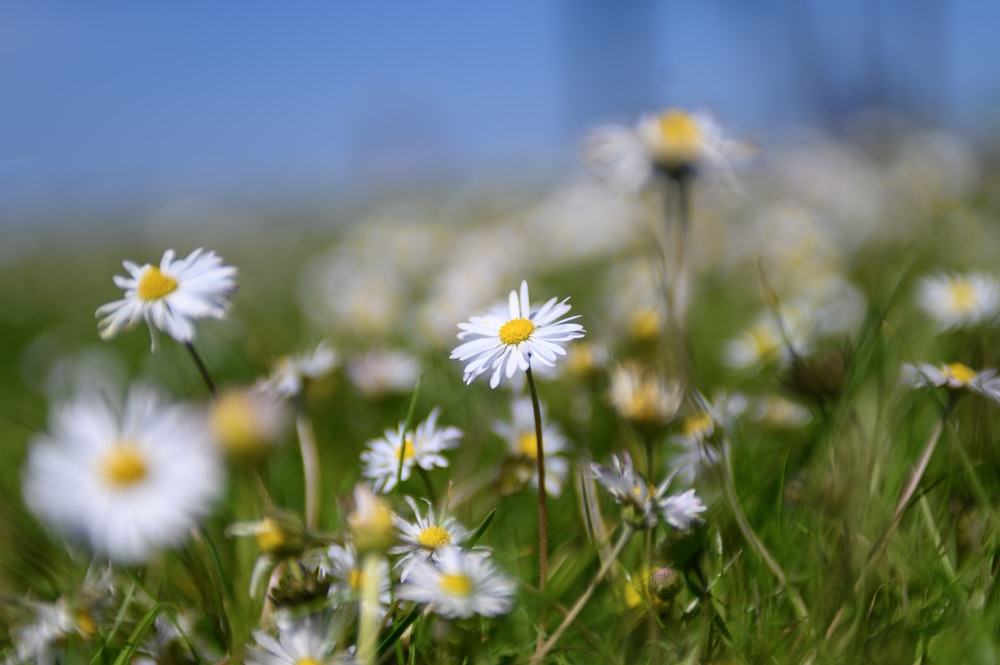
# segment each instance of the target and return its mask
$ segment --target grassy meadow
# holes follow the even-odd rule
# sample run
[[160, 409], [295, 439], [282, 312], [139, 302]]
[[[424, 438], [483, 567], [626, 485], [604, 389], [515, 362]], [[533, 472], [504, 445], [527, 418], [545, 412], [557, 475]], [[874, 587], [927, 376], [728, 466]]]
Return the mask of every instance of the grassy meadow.
[[[288, 220], [259, 227], [196, 225], [142, 231], [8, 232], [0, 273], [0, 657], [7, 663], [531, 663], [994, 663], [1000, 661], [1000, 539], [1000, 394], [990, 370], [998, 367], [1000, 181], [996, 161], [955, 134], [893, 124], [835, 139], [814, 135], [756, 148], [730, 170], [661, 173], [636, 191], [614, 189], [581, 169], [528, 196], [460, 195], [404, 206], [375, 206], [348, 219]], [[23, 497], [27, 467], [62, 405], [87, 395], [118, 406], [128, 387], [142, 384], [209, 423], [225, 471], [186, 537], [123, 561], [100, 544], [101, 516], [87, 533], [40, 516]], [[533, 308], [565, 297], [586, 333], [567, 342], [553, 369], [532, 362], [547, 446], [547, 564], [540, 564], [536, 433], [515, 411], [531, 394], [522, 370], [490, 389], [490, 372], [463, 383], [463, 362], [450, 358], [459, 325], [506, 301], [525, 279]], [[183, 257], [202, 246], [239, 270], [225, 318], [198, 320], [193, 344], [218, 390], [213, 400], [186, 346], [159, 330], [154, 352], [145, 321], [102, 341], [94, 311], [123, 295], [112, 281], [125, 260], [156, 265], [169, 247]], [[456, 610], [402, 589], [399, 520], [414, 522], [413, 505], [437, 527], [447, 516], [465, 528], [460, 554], [488, 563], [493, 586], [468, 573], [439, 572], [441, 552], [426, 544], [413, 558], [453, 601], [483, 604]], [[437, 451], [446, 461], [416, 467], [370, 505], [363, 453], [401, 426], [400, 470], [409, 460], [405, 440], [438, 408], [438, 427], [457, 427], [461, 436]], [[269, 377], [280, 357], [311, 351], [322, 340], [336, 360], [285, 396], [271, 421], [255, 406], [229, 420], [217, 415], [224, 398]], [[705, 508], [679, 527], [666, 518], [636, 523], [641, 508], [692, 489]], [[625, 451], [643, 478], [619, 496], [595, 477]], [[321, 618], [323, 646], [308, 653], [304, 619]]]

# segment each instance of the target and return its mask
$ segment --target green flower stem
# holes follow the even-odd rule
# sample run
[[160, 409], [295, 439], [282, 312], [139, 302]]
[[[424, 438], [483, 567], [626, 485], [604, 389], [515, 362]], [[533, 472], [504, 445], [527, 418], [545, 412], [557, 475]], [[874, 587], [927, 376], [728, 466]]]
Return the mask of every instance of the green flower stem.
[[187, 349], [195, 364], [201, 377], [213, 399], [217, 397], [217, 390], [215, 385], [206, 366], [191, 341], [184, 342], [185, 349]]
[[727, 500], [734, 518], [741, 533], [750, 546], [761, 557], [781, 588], [787, 592], [795, 610], [798, 619], [803, 621], [808, 615], [808, 611], [800, 595], [793, 587], [789, 586], [787, 576], [777, 561], [751, 527], [739, 502], [736, 492], [731, 457], [728, 444], [724, 441], [720, 446], [723, 482]]
[[304, 483], [305, 523], [307, 531], [312, 532], [316, 530], [318, 523], [318, 516], [320, 481], [320, 469], [318, 452], [313, 429], [304, 411], [303, 405], [299, 404], [296, 409], [296, 428], [299, 442], [303, 468]]
[[[531, 397], [535, 424], [535, 428], [539, 513], [538, 523], [539, 527], [538, 547], [539, 591], [544, 597], [547, 579], [548, 559], [547, 493], [545, 487], [545, 473], [541, 408], [533, 375], [530, 366], [525, 371]], [[538, 623], [538, 638], [536, 649], [540, 649], [545, 631], [544, 606], [539, 608]]]
[[595, 591], [597, 586], [603, 579], [617, 560], [635, 532], [634, 528], [626, 522], [612, 552], [604, 560], [600, 569], [587, 588], [564, 618], [562, 622], [552, 635], [545, 642], [539, 646], [531, 660], [532, 664], [540, 664], [568, 627], [577, 617]]
[[535, 424], [536, 450], [539, 505], [539, 591], [544, 593], [547, 579], [548, 557], [547, 516], [547, 494], [545, 488], [545, 474], [541, 410], [533, 374], [530, 367], [525, 371], [532, 401]]

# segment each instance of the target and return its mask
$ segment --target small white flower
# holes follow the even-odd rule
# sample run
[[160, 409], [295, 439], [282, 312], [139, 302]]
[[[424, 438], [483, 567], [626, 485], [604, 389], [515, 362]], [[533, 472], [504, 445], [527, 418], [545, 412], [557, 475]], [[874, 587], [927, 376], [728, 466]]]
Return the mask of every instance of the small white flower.
[[150, 328], [154, 349], [156, 340], [155, 329], [162, 330], [179, 342], [188, 343], [195, 338], [194, 320], [205, 318], [223, 319], [228, 312], [230, 295], [236, 290], [236, 268], [222, 264], [222, 259], [212, 251], [205, 253], [199, 247], [183, 259], [174, 260], [174, 250], [167, 250], [158, 267], [151, 264], [140, 266], [127, 260], [122, 263], [131, 276], [114, 276], [114, 283], [126, 292], [124, 298], [104, 305], [97, 309], [96, 316], [102, 317], [98, 325], [101, 337], [107, 340], [144, 319]]
[[793, 353], [801, 355], [807, 353], [810, 347], [810, 336], [812, 329], [804, 308], [793, 305], [781, 306], [780, 324], [774, 313], [769, 310], [760, 314], [753, 323], [736, 337], [727, 342], [724, 354], [724, 363], [733, 369], [756, 371], [769, 364], [776, 363], [783, 366], [789, 364], [793, 357]]
[[365, 396], [372, 397], [392, 393], [408, 392], [413, 390], [420, 376], [421, 368], [420, 363], [416, 357], [403, 351], [394, 350], [376, 351], [368, 352], [352, 360], [347, 367], [348, 374], [355, 387]]
[[680, 448], [671, 461], [677, 473], [686, 483], [691, 484], [705, 468], [716, 465], [720, 460], [715, 441], [718, 434], [731, 427], [739, 416], [743, 414], [749, 403], [746, 397], [739, 393], [729, 395], [723, 392], [716, 394], [711, 401], [699, 393], [695, 394], [696, 411], [685, 418], [680, 432], [671, 437], [670, 441]]
[[[362, 568], [363, 562], [353, 544], [349, 542], [344, 546], [332, 545], [326, 550], [326, 560], [318, 567], [319, 573], [332, 577], [332, 581], [328, 595], [337, 602], [357, 601], [361, 599], [362, 588], [365, 580]], [[392, 600], [388, 562], [382, 557], [376, 567], [379, 608], [376, 612], [380, 619], [385, 615]]]
[[626, 508], [625, 518], [638, 529], [654, 529], [661, 519], [676, 529], [685, 530], [700, 519], [699, 514], [705, 510], [705, 506], [691, 489], [681, 495], [664, 496], [673, 477], [669, 477], [658, 486], [653, 486], [635, 468], [630, 455], [626, 452], [622, 452], [620, 457], [612, 455], [612, 468], [603, 467], [595, 463], [590, 464], [595, 479], [603, 485], [617, 502]]
[[353, 663], [354, 659], [345, 653], [337, 653], [336, 641], [339, 630], [329, 614], [312, 614], [294, 617], [282, 612], [275, 616], [278, 633], [276, 638], [263, 631], [253, 631], [256, 644], [250, 647], [246, 661], [250, 665], [328, 665]]
[[[512, 418], [510, 422], [498, 421], [493, 423], [493, 431], [508, 443], [510, 455], [516, 460], [522, 463], [516, 467], [522, 483], [530, 482], [537, 490], [538, 485], [537, 466], [538, 452], [533, 407], [530, 397], [514, 399], [512, 406]], [[564, 455], [568, 445], [560, 429], [554, 424], [550, 423], [545, 414], [544, 404], [540, 404], [543, 426], [542, 432], [545, 473], [545, 485], [546, 493], [551, 496], [559, 496], [569, 471], [569, 465]]]
[[997, 370], [990, 368], [982, 370], [978, 372], [961, 363], [950, 363], [939, 365], [923, 363], [916, 365], [904, 364], [902, 370], [902, 379], [903, 383], [915, 389], [939, 387], [945, 386], [953, 390], [966, 389], [1000, 402], [1000, 377], [997, 377]]
[[634, 363], [628, 363], [616, 367], [612, 372], [608, 398], [611, 404], [622, 417], [632, 422], [650, 425], [665, 425], [673, 420], [682, 403], [683, 397], [683, 386], [678, 382], [674, 382], [669, 385], [658, 375], [646, 368]]
[[993, 276], [983, 273], [976, 273], [961, 275], [953, 273], [922, 277], [917, 286], [917, 298], [919, 306], [930, 316], [937, 321], [942, 330], [952, 329], [983, 322], [993, 319], [1000, 311], [1000, 282]]
[[666, 523], [683, 532], [689, 529], [695, 524], [701, 521], [701, 514], [707, 510], [706, 506], [696, 494], [693, 488], [681, 494], [668, 496], [658, 501], [659, 512]]
[[490, 388], [496, 388], [503, 373], [509, 380], [516, 372], [530, 369], [533, 360], [552, 368], [558, 357], [566, 354], [560, 343], [583, 337], [585, 331], [580, 324], [570, 322], [579, 316], [565, 317], [571, 308], [566, 299], [561, 302], [556, 298], [550, 299], [536, 311], [531, 310], [527, 282], [522, 280], [519, 296], [518, 291], [510, 291], [507, 308], [497, 308], [483, 316], [471, 317], [469, 322], [457, 324], [461, 331], [457, 338], [466, 341], [451, 352], [451, 358], [467, 363], [464, 369], [464, 380], [468, 385], [477, 377], [491, 369]]
[[441, 410], [435, 407], [424, 422], [420, 423], [413, 431], [406, 432], [404, 441], [404, 422], [395, 430], [386, 430], [383, 438], [369, 441], [367, 450], [360, 455], [363, 463], [362, 476], [372, 480], [376, 491], [387, 493], [397, 485], [397, 478], [405, 481], [409, 478], [414, 466], [428, 470], [438, 467], [448, 467], [448, 460], [440, 453], [457, 446], [463, 435], [461, 429], [451, 426], [439, 430], [436, 423]]
[[319, 379], [325, 376], [337, 367], [338, 361], [336, 352], [327, 346], [325, 341], [321, 341], [315, 349], [301, 354], [281, 357], [276, 361], [272, 370], [268, 377], [259, 383], [259, 387], [263, 391], [282, 398], [293, 398], [301, 393], [307, 381]]
[[54, 603], [29, 602], [34, 611], [35, 619], [32, 623], [20, 626], [12, 630], [10, 635], [16, 651], [16, 658], [6, 662], [17, 663], [37, 663], [41, 665], [53, 665], [56, 661], [56, 646], [71, 635], [86, 636], [74, 616], [71, 606], [66, 598], [62, 597]]
[[509, 612], [512, 606], [515, 586], [512, 580], [496, 570], [485, 552], [477, 551], [466, 551], [456, 548], [448, 548], [440, 552], [436, 565], [425, 561], [418, 561], [412, 567], [405, 583], [401, 584], [397, 593], [399, 598], [419, 603], [430, 603], [430, 611], [447, 618], [467, 618], [475, 615], [496, 616]]
[[427, 515], [422, 516], [414, 500], [408, 496], [404, 498], [414, 514], [415, 522], [409, 522], [397, 516], [394, 519], [402, 544], [390, 549], [389, 554], [403, 554], [394, 567], [400, 569], [399, 581], [405, 581], [410, 569], [417, 561], [437, 561], [439, 552], [447, 548], [461, 545], [469, 536], [469, 532], [452, 517], [436, 516], [430, 501], [424, 500], [427, 505]]
[[717, 123], [706, 112], [690, 113], [677, 109], [669, 109], [658, 114], [643, 116], [634, 127], [606, 126], [595, 129], [586, 139], [585, 158], [600, 178], [616, 189], [628, 192], [637, 192], [651, 183], [658, 172], [676, 175], [689, 171], [712, 171], [725, 173], [731, 170], [734, 162], [748, 155], [751, 149], [745, 144], [725, 139]]
[[51, 418], [50, 432], [33, 440], [24, 475], [25, 502], [47, 524], [71, 540], [82, 540], [97, 552], [121, 563], [136, 564], [145, 561], [158, 549], [177, 546], [208, 511], [224, 485], [222, 468], [203, 415], [185, 406], [164, 404], [151, 389], [131, 389], [121, 415], [107, 402], [95, 396], [85, 396], [56, 408]]

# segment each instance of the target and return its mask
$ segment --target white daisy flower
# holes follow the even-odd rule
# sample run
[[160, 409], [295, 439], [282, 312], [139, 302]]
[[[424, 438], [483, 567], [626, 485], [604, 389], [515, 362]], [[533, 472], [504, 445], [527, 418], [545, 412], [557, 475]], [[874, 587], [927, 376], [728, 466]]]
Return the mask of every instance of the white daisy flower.
[[229, 389], [220, 393], [211, 405], [209, 422], [216, 441], [220, 448], [232, 457], [246, 459], [262, 456], [273, 449], [283, 440], [288, 431], [291, 420], [288, 404], [273, 394], [255, 388]]
[[[537, 466], [537, 444], [533, 406], [530, 397], [524, 397], [513, 400], [511, 408], [512, 414], [512, 421], [497, 421], [493, 423], [493, 431], [508, 443], [509, 452], [512, 458], [517, 461], [516, 471], [522, 486], [529, 481], [537, 489], [538, 485]], [[546, 493], [551, 496], [559, 496], [569, 471], [569, 464], [564, 455], [568, 444], [561, 430], [547, 419], [544, 405], [540, 404], [543, 426], [542, 430]]]
[[961, 363], [950, 363], [939, 365], [921, 363], [917, 365], [904, 364], [902, 370], [902, 379], [903, 383], [915, 389], [939, 387], [945, 387], [954, 390], [966, 389], [1000, 402], [1000, 377], [997, 377], [997, 369], [988, 368], [977, 372], [971, 368]]
[[496, 616], [509, 612], [512, 607], [515, 583], [497, 570], [483, 551], [466, 551], [452, 547], [440, 552], [436, 565], [426, 561], [418, 561], [412, 567], [405, 583], [400, 585], [397, 592], [398, 598], [419, 603], [430, 603], [430, 611], [446, 618], [467, 618], [475, 615]]
[[753, 323], [736, 337], [727, 342], [724, 354], [724, 363], [734, 369], [756, 371], [773, 362], [783, 366], [791, 362], [794, 354], [803, 355], [807, 353], [810, 347], [810, 336], [812, 328], [804, 308], [793, 305], [781, 306], [781, 319], [780, 325], [772, 311], [768, 310], [761, 313]]
[[363, 466], [362, 475], [372, 481], [376, 491], [387, 493], [395, 487], [398, 478], [405, 481], [409, 478], [414, 466], [428, 470], [438, 467], [448, 467], [448, 460], [440, 453], [457, 446], [463, 435], [461, 429], [451, 426], [439, 430], [436, 423], [441, 409], [435, 408], [430, 413], [427, 419], [411, 431], [406, 432], [404, 441], [404, 422], [395, 430], [386, 430], [383, 438], [369, 441], [367, 450], [360, 455]]
[[604, 486], [618, 503], [626, 508], [625, 518], [638, 529], [651, 529], [656, 527], [661, 519], [676, 529], [685, 530], [700, 519], [699, 514], [705, 510], [705, 506], [692, 490], [679, 495], [664, 496], [673, 478], [669, 477], [658, 486], [653, 486], [636, 470], [629, 454], [623, 451], [620, 457], [612, 455], [612, 468], [607, 468], [592, 462], [591, 467], [595, 479]]
[[419, 360], [407, 352], [396, 350], [375, 350], [366, 353], [352, 360], [347, 367], [348, 376], [355, 387], [365, 396], [372, 397], [394, 393], [405, 393], [413, 390], [420, 376], [421, 368]]
[[637, 192], [651, 183], [658, 172], [674, 175], [692, 171], [712, 171], [726, 173], [731, 170], [734, 162], [749, 155], [751, 149], [745, 144], [725, 139], [718, 124], [705, 112], [690, 113], [677, 109], [669, 109], [658, 114], [643, 116], [634, 127], [608, 126], [597, 128], [586, 139], [585, 158], [600, 178], [616, 189], [628, 192]]
[[953, 273], [922, 277], [917, 286], [917, 300], [920, 307], [930, 316], [937, 321], [942, 330], [952, 329], [987, 321], [994, 318], [1000, 311], [1000, 282], [993, 276], [983, 273], [976, 273], [961, 275]]
[[707, 509], [704, 503], [695, 493], [694, 488], [683, 493], [662, 498], [658, 503], [659, 512], [664, 521], [671, 526], [681, 531], [687, 531], [695, 524], [701, 521], [701, 516]]
[[452, 517], [436, 516], [430, 501], [423, 499], [427, 506], [426, 516], [422, 516], [416, 502], [408, 495], [405, 500], [412, 510], [415, 520], [411, 523], [395, 515], [394, 520], [402, 544], [390, 549], [389, 554], [403, 554], [393, 567], [400, 570], [399, 581], [405, 581], [411, 567], [419, 561], [437, 561], [439, 552], [446, 548], [461, 545], [470, 535], [466, 529]]
[[186, 406], [164, 404], [150, 389], [136, 388], [130, 391], [121, 415], [108, 402], [93, 396], [83, 397], [57, 408], [51, 417], [50, 432], [33, 440], [24, 475], [25, 502], [42, 520], [69, 539], [81, 540], [99, 553], [124, 564], [140, 564], [160, 549], [179, 545], [202, 516], [206, 514], [223, 487], [223, 470], [203, 415]]
[[336, 640], [340, 631], [329, 613], [318, 613], [295, 617], [283, 612], [275, 615], [275, 622], [278, 629], [277, 639], [263, 631], [253, 631], [256, 644], [250, 647], [245, 661], [250, 665], [345, 665], [356, 661], [347, 653], [337, 653]]
[[[325, 559], [318, 568], [318, 572], [331, 578], [331, 583], [328, 594], [336, 602], [340, 603], [360, 600], [364, 583], [363, 562], [353, 543], [349, 542], [342, 546], [334, 544], [327, 549]], [[379, 606], [377, 612], [379, 619], [383, 618], [393, 600], [390, 585], [390, 569], [387, 561], [381, 557], [376, 567]]]
[[585, 331], [579, 323], [569, 323], [579, 316], [564, 317], [571, 309], [566, 299], [559, 303], [554, 297], [535, 311], [531, 311], [527, 282], [522, 280], [519, 296], [517, 291], [510, 291], [507, 308], [497, 308], [483, 316], [472, 317], [468, 323], [460, 323], [459, 340], [469, 340], [454, 349], [449, 357], [467, 363], [464, 369], [464, 380], [468, 385], [478, 376], [492, 369], [490, 388], [496, 388], [500, 381], [502, 372], [509, 380], [516, 372], [529, 370], [533, 361], [552, 367], [558, 357], [566, 354], [560, 343], [583, 337]]
[[661, 376], [634, 362], [616, 366], [612, 372], [608, 398], [614, 409], [625, 419], [639, 424], [656, 425], [665, 425], [673, 420], [683, 401], [683, 386], [675, 381], [668, 386]]
[[695, 393], [696, 410], [683, 420], [681, 431], [671, 437], [670, 441], [680, 448], [670, 461], [677, 473], [686, 483], [691, 484], [704, 469], [715, 465], [721, 460], [715, 445], [717, 435], [732, 426], [748, 407], [749, 401], [744, 395], [737, 393], [730, 395], [723, 392], [716, 394], [711, 401], [699, 393]]
[[101, 337], [107, 340], [144, 319], [150, 328], [154, 349], [156, 340], [155, 329], [162, 330], [179, 342], [188, 343], [195, 338], [194, 320], [204, 318], [224, 319], [229, 309], [229, 297], [236, 289], [236, 268], [222, 264], [222, 260], [213, 250], [206, 253], [200, 248], [193, 251], [185, 259], [174, 260], [174, 250], [166, 250], [158, 267], [151, 264], [140, 266], [127, 260], [122, 263], [131, 276], [114, 276], [114, 283], [126, 292], [124, 298], [104, 305], [97, 309], [96, 316], [103, 317], [98, 324]]
[[326, 341], [321, 341], [314, 350], [298, 354], [279, 358], [275, 363], [269, 376], [258, 383], [259, 388], [265, 392], [281, 398], [293, 398], [301, 393], [307, 381], [323, 378], [338, 366], [337, 352], [326, 345]]

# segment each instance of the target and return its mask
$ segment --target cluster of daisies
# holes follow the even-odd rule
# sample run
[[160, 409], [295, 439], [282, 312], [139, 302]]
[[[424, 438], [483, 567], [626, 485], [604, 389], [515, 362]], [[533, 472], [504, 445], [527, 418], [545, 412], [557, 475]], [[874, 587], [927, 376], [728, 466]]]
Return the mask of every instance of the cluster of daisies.
[[[182, 547], [193, 537], [203, 540], [204, 519], [216, 510], [225, 491], [227, 460], [260, 460], [282, 436], [296, 413], [307, 486], [316, 460], [308, 455], [310, 430], [302, 428], [302, 398], [307, 385], [331, 372], [339, 364], [338, 354], [323, 342], [310, 352], [278, 359], [271, 373], [248, 388], [219, 390], [195, 348], [197, 320], [226, 318], [238, 273], [213, 252], [199, 249], [179, 260], [168, 250], [158, 265], [124, 262], [128, 275], [113, 278], [125, 296], [98, 309], [100, 335], [106, 340], [145, 320], [156, 350], [158, 334], [166, 334], [187, 349], [213, 397], [209, 405], [173, 401], [154, 385], [137, 383], [121, 394], [85, 392], [52, 408], [48, 430], [32, 441], [22, 479], [27, 507], [67, 542], [117, 566], [142, 566], [163, 551]], [[368, 443], [361, 457], [361, 477], [344, 532], [330, 536], [316, 532], [315, 517], [270, 507], [261, 520], [231, 523], [226, 535], [254, 537], [261, 551], [248, 594], [257, 597], [263, 586], [270, 629], [256, 630], [247, 653], [248, 663], [352, 662], [360, 645], [347, 645], [350, 625], [368, 614], [383, 626], [410, 604], [447, 619], [502, 615], [511, 611], [518, 586], [494, 564], [492, 551], [455, 518], [437, 510], [430, 500], [403, 496], [410, 518], [393, 511], [389, 502], [414, 473], [449, 467], [448, 454], [459, 446], [464, 434], [457, 426], [440, 426], [441, 410], [436, 407], [414, 427], [404, 422]], [[488, 374], [490, 387], [554, 368], [567, 343], [586, 334], [566, 300], [553, 298], [533, 308], [525, 281], [503, 304], [458, 326], [460, 343], [450, 355], [463, 363], [465, 383]], [[568, 442], [541, 403], [526, 396], [513, 399], [510, 420], [493, 423], [493, 432], [508, 443], [510, 464], [519, 487], [533, 483], [541, 493], [558, 497], [569, 475]], [[640, 513], [644, 529], [662, 523], [683, 531], [699, 521], [705, 507], [692, 491], [664, 497], [669, 480], [654, 489], [635, 471], [626, 452], [611, 470], [594, 465], [592, 477], [607, 487], [612, 497]], [[109, 616], [64, 596], [55, 603], [35, 604], [36, 630], [15, 631], [16, 662], [50, 660], [55, 646], [72, 634], [90, 637]], [[158, 622], [137, 653], [150, 659], [183, 635], [176, 622]], [[90, 595], [108, 601], [121, 591], [105, 580]], [[305, 598], [325, 598], [320, 610], [288, 611]], [[542, 489], [535, 471], [541, 455], [547, 472]]]

